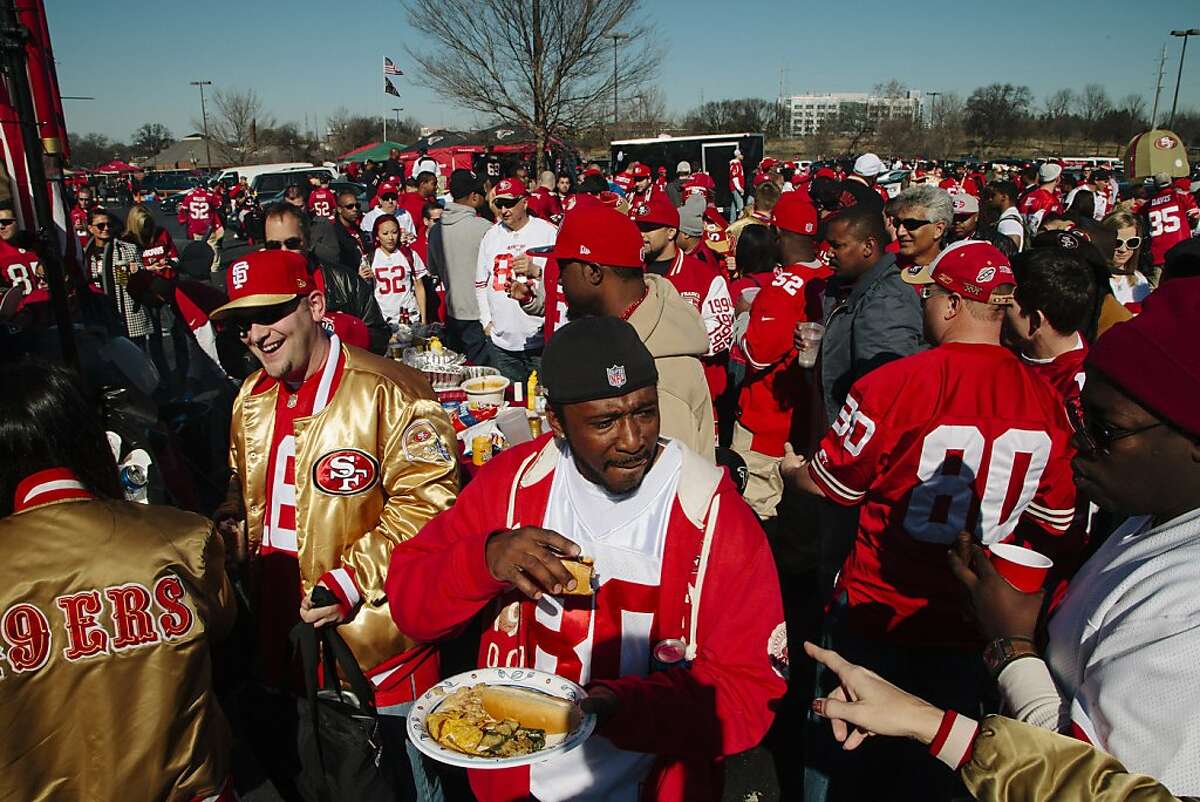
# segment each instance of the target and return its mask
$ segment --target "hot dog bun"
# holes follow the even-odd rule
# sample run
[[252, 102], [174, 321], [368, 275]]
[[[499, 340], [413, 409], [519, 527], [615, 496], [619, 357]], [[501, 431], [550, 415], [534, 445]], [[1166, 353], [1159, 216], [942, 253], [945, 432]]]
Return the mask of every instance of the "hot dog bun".
[[547, 735], [564, 734], [573, 730], [579, 723], [581, 714], [579, 708], [569, 701], [535, 691], [505, 686], [487, 686], [480, 690], [483, 706], [489, 716], [498, 720], [509, 719], [517, 721], [522, 727], [543, 730]]
[[586, 557], [573, 558], [563, 559], [562, 562], [564, 566], [576, 581], [576, 586], [574, 590], [563, 590], [563, 595], [591, 596], [595, 592], [592, 586], [593, 566], [593, 559]]

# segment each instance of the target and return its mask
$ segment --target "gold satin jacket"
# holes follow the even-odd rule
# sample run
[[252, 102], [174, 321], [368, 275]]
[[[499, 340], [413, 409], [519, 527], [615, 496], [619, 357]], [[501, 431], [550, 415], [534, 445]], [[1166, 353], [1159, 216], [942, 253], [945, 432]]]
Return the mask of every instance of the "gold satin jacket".
[[999, 716], [989, 716], [982, 721], [970, 761], [960, 769], [960, 775], [971, 794], [981, 802], [1150, 802], [1176, 802], [1192, 798], [1175, 796], [1158, 782], [1144, 775], [1128, 773], [1117, 760], [1085, 742], [1063, 735]]
[[[452, 504], [457, 494], [457, 440], [452, 426], [424, 376], [407, 366], [353, 347], [341, 345], [344, 363], [339, 383], [324, 410], [295, 422], [295, 499], [298, 558], [304, 595], [332, 569], [345, 568], [352, 572], [362, 598], [362, 607], [339, 630], [365, 672], [419, 644], [396, 630], [385, 601], [384, 582], [393, 546], [416, 535], [428, 520]], [[261, 543], [265, 513], [265, 491], [278, 385], [271, 381], [268, 389], [253, 392], [263, 377], [261, 369], [247, 377], [234, 404], [229, 461], [240, 485], [251, 552]]]
[[60, 800], [193, 800], [217, 794], [229, 773], [229, 729], [211, 685], [210, 641], [226, 633], [233, 621], [236, 607], [225, 571], [223, 546], [209, 520], [170, 508], [88, 498], [47, 502], [0, 519], [0, 538], [5, 554], [0, 573], [0, 801], [17, 802]]

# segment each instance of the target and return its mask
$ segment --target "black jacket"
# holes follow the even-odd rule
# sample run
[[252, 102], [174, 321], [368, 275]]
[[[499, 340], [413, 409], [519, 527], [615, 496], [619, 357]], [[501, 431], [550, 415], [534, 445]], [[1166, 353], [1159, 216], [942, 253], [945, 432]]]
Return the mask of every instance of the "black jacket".
[[363, 255], [354, 239], [340, 222], [321, 219], [312, 221], [310, 236], [310, 249], [315, 257], [323, 264], [338, 265], [356, 274]]
[[370, 334], [370, 350], [376, 354], [385, 355], [391, 336], [391, 328], [382, 315], [371, 287], [355, 272], [336, 264], [325, 263], [317, 258], [316, 263], [321, 267], [324, 278], [327, 309], [356, 316], [364, 322]]

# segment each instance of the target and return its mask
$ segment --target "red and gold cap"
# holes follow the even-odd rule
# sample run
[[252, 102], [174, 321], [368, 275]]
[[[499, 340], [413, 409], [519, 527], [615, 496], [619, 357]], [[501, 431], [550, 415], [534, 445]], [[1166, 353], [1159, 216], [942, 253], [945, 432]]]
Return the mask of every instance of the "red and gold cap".
[[210, 317], [218, 321], [228, 313], [237, 310], [271, 306], [291, 301], [299, 295], [305, 295], [317, 289], [315, 280], [309, 272], [306, 258], [300, 253], [281, 250], [266, 250], [249, 253], [243, 258], [231, 264], [228, 270], [228, 303], [213, 311]]

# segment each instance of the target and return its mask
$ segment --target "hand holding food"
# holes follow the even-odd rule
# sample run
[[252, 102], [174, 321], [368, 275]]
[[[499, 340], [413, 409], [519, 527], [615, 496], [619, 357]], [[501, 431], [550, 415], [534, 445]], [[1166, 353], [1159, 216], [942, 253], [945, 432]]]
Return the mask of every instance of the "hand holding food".
[[545, 592], [555, 595], [576, 590], [579, 583], [565, 565], [563, 558], [578, 557], [580, 550], [578, 545], [555, 532], [537, 527], [523, 527], [496, 533], [489, 538], [485, 548], [485, 559], [491, 575], [497, 580], [510, 583], [532, 599], [540, 599]]

